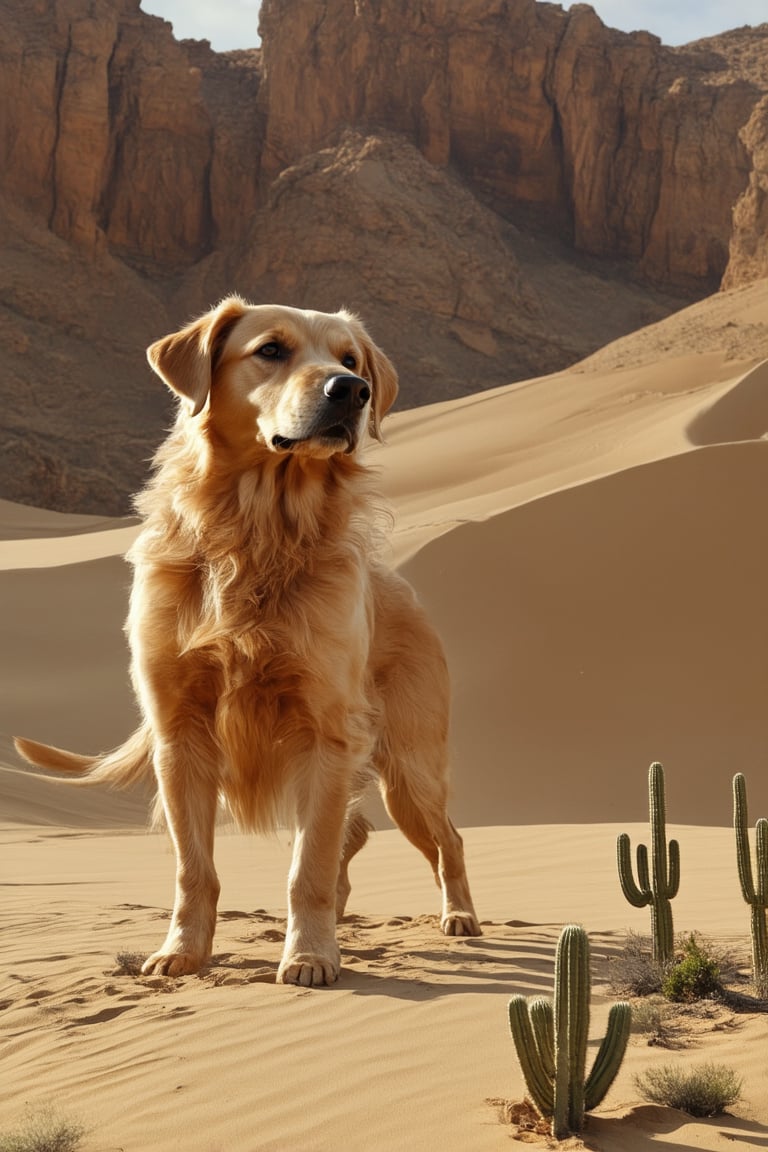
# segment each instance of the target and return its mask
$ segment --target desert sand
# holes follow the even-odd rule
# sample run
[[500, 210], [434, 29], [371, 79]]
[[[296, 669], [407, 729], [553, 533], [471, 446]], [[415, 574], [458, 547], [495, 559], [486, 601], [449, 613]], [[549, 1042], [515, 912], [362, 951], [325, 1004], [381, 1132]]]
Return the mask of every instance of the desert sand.
[[[390, 556], [416, 587], [444, 636], [455, 684], [452, 816], [463, 832], [482, 938], [444, 939], [437, 930], [437, 893], [424, 863], [373, 804], [378, 830], [353, 867], [349, 914], [340, 927], [343, 978], [331, 989], [303, 990], [274, 983], [284, 927], [288, 834], [256, 839], [224, 824], [216, 841], [222, 896], [212, 964], [199, 978], [144, 978], [125, 973], [123, 963], [156, 947], [173, 898], [173, 859], [164, 834], [147, 832], [147, 797], [80, 788], [24, 768], [12, 751], [12, 733], [93, 752], [121, 742], [135, 720], [122, 628], [130, 576], [123, 557], [136, 523], [71, 516], [0, 502], [0, 817], [2, 918], [0, 1134], [14, 1125], [26, 1106], [48, 1102], [88, 1124], [86, 1152], [309, 1152], [398, 1150], [492, 1152], [516, 1137], [489, 1099], [521, 1100], [524, 1087], [505, 1019], [511, 993], [550, 993], [555, 943], [564, 922], [583, 923], [592, 940], [594, 995], [591, 1036], [600, 1038], [611, 998], [605, 972], [629, 930], [647, 931], [649, 915], [624, 901], [614, 868], [617, 832], [648, 843], [646, 768], [656, 758], [666, 765], [668, 832], [681, 840], [682, 882], [673, 910], [678, 931], [698, 930], [748, 963], [750, 920], [738, 886], [731, 818], [731, 778], [746, 773], [751, 821], [768, 813], [766, 746], [768, 536], [764, 508], [768, 470], [768, 282], [717, 296], [620, 342], [566, 372], [389, 417], [386, 446], [369, 449], [395, 516]], [[669, 1052], [633, 1035], [620, 1075], [585, 1130], [585, 1146], [603, 1152], [768, 1147], [768, 1014], [722, 1014], [690, 1024], [684, 1047]], [[641, 1100], [633, 1078], [642, 1068], [668, 1062], [725, 1061], [744, 1077], [743, 1097], [729, 1114], [704, 1121]]]

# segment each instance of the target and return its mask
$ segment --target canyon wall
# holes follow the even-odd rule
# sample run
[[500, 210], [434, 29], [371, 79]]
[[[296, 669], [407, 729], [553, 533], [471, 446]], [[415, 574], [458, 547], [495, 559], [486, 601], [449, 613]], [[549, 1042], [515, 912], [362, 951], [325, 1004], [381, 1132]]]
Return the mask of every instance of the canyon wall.
[[[341, 0], [319, 4], [298, 0], [264, 0], [261, 12], [262, 51], [216, 55], [205, 42], [175, 42], [168, 24], [139, 10], [138, 0], [6, 0], [0, 45], [0, 156], [5, 192], [22, 201], [59, 236], [92, 245], [104, 242], [128, 260], [164, 271], [190, 265], [217, 248], [237, 244], [269, 185], [285, 168], [338, 143], [345, 130], [396, 134], [415, 146], [436, 169], [452, 168], [472, 191], [506, 220], [547, 227], [585, 254], [633, 259], [641, 273], [659, 283], [699, 287], [716, 285], [726, 270], [734, 204], [750, 189], [754, 199], [755, 128], [743, 132], [767, 87], [758, 74], [740, 75], [735, 58], [708, 51], [667, 48], [648, 33], [625, 34], [606, 28], [588, 5], [561, 6], [528, 0]], [[751, 33], [768, 52], [768, 25]]]
[[135, 0], [7, 0], [0, 30], [0, 158], [3, 191], [63, 238], [94, 247], [104, 244], [138, 265], [165, 272], [193, 263], [217, 244], [237, 241], [242, 218], [256, 205], [260, 146], [258, 95], [260, 75], [257, 52], [216, 56], [205, 43], [176, 43], [169, 24], [142, 12]]
[[[384, 128], [408, 138], [437, 167], [453, 166], [471, 188], [504, 217], [555, 229], [580, 252], [634, 260], [642, 274], [660, 283], [716, 287], [727, 265], [733, 205], [748, 186], [752, 157], [739, 134], [766, 88], [761, 75], [740, 75], [737, 59], [709, 51], [666, 48], [650, 33], [625, 34], [605, 27], [589, 5], [577, 4], [565, 12], [558, 5], [519, 0], [351, 0], [312, 6], [299, 0], [264, 0], [262, 9], [265, 134], [262, 172], [269, 179], [308, 153], [333, 143], [344, 125]], [[753, 32], [768, 53], [768, 25]]]
[[260, 48], [217, 55], [205, 41], [175, 41], [169, 24], [140, 10], [139, 0], [4, 0], [0, 34], [0, 496], [59, 508], [112, 513], [126, 511], [170, 415], [168, 398], [143, 361], [143, 347], [233, 289], [252, 299], [358, 311], [401, 369], [401, 403], [407, 406], [455, 396], [555, 370], [709, 292], [768, 275], [768, 24], [670, 50], [646, 32], [629, 35], [606, 28], [589, 6], [504, 0], [263, 0]]

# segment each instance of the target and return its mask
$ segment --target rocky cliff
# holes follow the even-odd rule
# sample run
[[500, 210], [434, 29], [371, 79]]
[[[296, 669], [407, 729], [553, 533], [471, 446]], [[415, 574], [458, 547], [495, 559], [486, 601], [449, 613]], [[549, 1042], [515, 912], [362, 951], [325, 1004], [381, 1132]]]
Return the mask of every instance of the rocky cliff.
[[764, 97], [755, 107], [748, 121], [740, 131], [740, 138], [750, 158], [749, 183], [734, 205], [733, 224], [730, 245], [730, 259], [723, 281], [723, 287], [730, 288], [768, 276], [768, 97]]
[[3, 349], [0, 495], [81, 510], [124, 511], [168, 415], [167, 403], [141, 361], [144, 344], [233, 288], [253, 298], [358, 309], [402, 369], [404, 403], [438, 399], [555, 369], [680, 306], [680, 291], [698, 295], [768, 274], [765, 207], [768, 178], [768, 24], [672, 51], [646, 32], [628, 35], [607, 29], [586, 4], [563, 9], [533, 0], [342, 0], [263, 0], [260, 50], [216, 55], [205, 42], [174, 41], [169, 24], [141, 12], [137, 0], [5, 0], [0, 28], [0, 345]]
[[143, 13], [134, 0], [11, 0], [4, 4], [0, 44], [0, 158], [4, 190], [59, 236], [95, 248], [104, 244], [133, 263], [166, 273], [194, 262], [216, 245], [237, 240], [240, 231], [229, 224], [252, 211], [257, 199], [260, 144], [258, 94], [260, 76], [258, 52], [216, 56], [205, 43], [176, 43], [168, 23]]
[[[746, 189], [753, 163], [748, 143], [739, 134], [768, 85], [758, 68], [746, 66], [736, 51], [723, 52], [701, 45], [672, 50], [648, 33], [625, 34], [605, 27], [589, 5], [561, 6], [529, 0], [425, 0], [415, 7], [406, 0], [345, 0], [311, 7], [298, 0], [263, 0], [262, 17], [265, 82], [262, 89], [266, 129], [262, 170], [268, 178], [317, 148], [329, 146], [341, 125], [384, 127], [409, 139], [436, 168], [453, 167], [473, 190], [507, 219], [533, 221], [556, 230], [579, 251], [601, 256], [632, 258], [642, 273], [660, 283], [716, 286], [726, 269], [733, 205]], [[768, 56], [768, 24], [740, 37], [760, 44]]]

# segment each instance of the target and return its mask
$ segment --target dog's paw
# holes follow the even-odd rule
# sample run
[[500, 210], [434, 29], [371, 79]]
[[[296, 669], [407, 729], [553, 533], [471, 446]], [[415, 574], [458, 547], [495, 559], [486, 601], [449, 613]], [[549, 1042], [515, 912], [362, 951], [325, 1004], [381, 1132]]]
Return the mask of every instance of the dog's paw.
[[337, 981], [340, 969], [340, 963], [338, 959], [332, 959], [316, 954], [300, 954], [284, 957], [279, 966], [277, 978], [279, 982], [307, 987], [330, 985]]
[[441, 930], [447, 936], [455, 936], [474, 937], [482, 935], [482, 931], [474, 914], [467, 912], [454, 911], [443, 916], [441, 920]]
[[142, 975], [159, 975], [172, 977], [193, 974], [198, 972], [205, 962], [204, 958], [191, 953], [175, 952], [166, 952], [161, 950], [150, 956], [143, 964], [141, 969]]

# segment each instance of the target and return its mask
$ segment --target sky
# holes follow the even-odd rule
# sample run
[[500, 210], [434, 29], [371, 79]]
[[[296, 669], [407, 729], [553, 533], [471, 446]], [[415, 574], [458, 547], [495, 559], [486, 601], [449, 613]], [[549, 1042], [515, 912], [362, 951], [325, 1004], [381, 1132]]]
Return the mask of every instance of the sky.
[[[678, 45], [746, 24], [754, 25], [768, 21], [768, 7], [765, 0], [644, 0], [593, 0], [592, 6], [606, 25], [626, 31], [643, 30], [652, 32], [668, 45]], [[255, 46], [258, 42], [258, 12], [260, 0], [142, 0], [141, 6], [144, 11], [160, 16], [172, 23], [177, 38], [208, 39], [216, 51]], [[565, 1], [562, 6], [567, 9], [572, 5]]]

